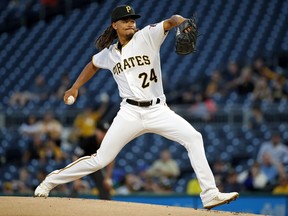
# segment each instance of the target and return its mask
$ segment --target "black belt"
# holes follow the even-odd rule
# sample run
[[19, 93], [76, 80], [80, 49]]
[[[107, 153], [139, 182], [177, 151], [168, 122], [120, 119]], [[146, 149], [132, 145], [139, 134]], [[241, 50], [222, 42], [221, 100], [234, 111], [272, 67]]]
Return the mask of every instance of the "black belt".
[[[135, 101], [131, 99], [126, 99], [126, 102], [132, 105], [133, 105], [141, 107], [147, 107], [151, 106], [153, 102], [152, 100], [150, 101], [142, 101], [138, 102], [140, 101]], [[160, 102], [160, 98], [157, 98], [156, 103], [157, 104], [161, 103]]]

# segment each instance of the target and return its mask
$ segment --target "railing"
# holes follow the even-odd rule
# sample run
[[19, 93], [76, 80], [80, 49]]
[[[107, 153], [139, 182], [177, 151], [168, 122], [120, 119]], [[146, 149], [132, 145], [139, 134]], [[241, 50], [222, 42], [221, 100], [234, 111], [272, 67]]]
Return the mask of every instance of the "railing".
[[[230, 125], [234, 125], [245, 124], [247, 120], [251, 114], [251, 109], [240, 104], [236, 104], [229, 106], [221, 105], [217, 107], [217, 112], [213, 113], [208, 119], [198, 114], [193, 110], [191, 105], [181, 105], [171, 105], [170, 108], [187, 120], [192, 123], [201, 126], [208, 123], [211, 124], [221, 124], [225, 123]], [[33, 114], [37, 117], [42, 118], [45, 112], [40, 108], [38, 109], [32, 109], [28, 111], [7, 109], [5, 110], [0, 110], [0, 128], [6, 127], [16, 127], [26, 121], [28, 115]], [[266, 124], [275, 124], [288, 123], [288, 106], [281, 106], [278, 104], [273, 104], [263, 110], [263, 116]], [[65, 126], [71, 126], [77, 114], [81, 113], [83, 111], [80, 109], [66, 110], [54, 110], [55, 117]], [[116, 114], [118, 110], [119, 104], [115, 104], [110, 106], [111, 107], [108, 111], [104, 117], [109, 121], [113, 119]], [[201, 115], [205, 115], [205, 110], [203, 110]]]

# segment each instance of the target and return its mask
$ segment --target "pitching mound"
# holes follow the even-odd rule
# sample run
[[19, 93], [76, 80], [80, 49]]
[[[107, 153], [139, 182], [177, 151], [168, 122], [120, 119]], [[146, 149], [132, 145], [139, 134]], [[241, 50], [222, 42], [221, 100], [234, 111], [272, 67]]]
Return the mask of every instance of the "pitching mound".
[[57, 216], [122, 216], [189, 216], [193, 215], [202, 216], [221, 216], [248, 216], [256, 214], [251, 214], [227, 212], [201, 210], [197, 210], [189, 208], [156, 205], [135, 203], [128, 202], [108, 201], [86, 199], [64, 198], [56, 198], [52, 197], [47, 199], [43, 198], [23, 197], [0, 197], [0, 216]]

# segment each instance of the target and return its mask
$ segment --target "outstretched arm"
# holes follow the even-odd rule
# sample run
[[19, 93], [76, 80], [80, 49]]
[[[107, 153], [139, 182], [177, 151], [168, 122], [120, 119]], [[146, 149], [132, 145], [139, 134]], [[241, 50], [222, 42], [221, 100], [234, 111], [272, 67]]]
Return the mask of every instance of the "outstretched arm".
[[185, 18], [180, 15], [174, 15], [169, 18], [170, 19], [165, 20], [163, 26], [164, 24], [164, 28], [165, 32], [168, 31], [182, 23], [182, 22], [186, 20], [186, 18]]
[[80, 87], [84, 85], [84, 84], [92, 78], [99, 69], [98, 67], [94, 66], [92, 62], [89, 62], [82, 71], [73, 85], [70, 89], [66, 91], [63, 98], [65, 103], [67, 104], [67, 100], [69, 96], [72, 96], [76, 99], [78, 95], [78, 91]]

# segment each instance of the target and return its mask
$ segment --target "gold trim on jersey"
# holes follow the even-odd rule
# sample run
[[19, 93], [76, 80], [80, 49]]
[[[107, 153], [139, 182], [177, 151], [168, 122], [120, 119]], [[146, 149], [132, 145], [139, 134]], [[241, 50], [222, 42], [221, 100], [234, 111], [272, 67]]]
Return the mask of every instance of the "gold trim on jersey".
[[91, 157], [95, 157], [96, 156], [96, 152], [95, 154], [93, 154], [89, 156], [85, 156], [78, 159], [65, 167], [59, 170], [54, 171], [47, 175], [47, 177], [53, 174], [58, 174], [63, 171], [69, 168], [70, 168], [76, 164], [83, 160], [90, 159]]

